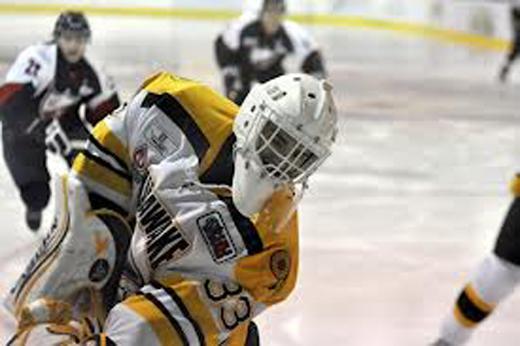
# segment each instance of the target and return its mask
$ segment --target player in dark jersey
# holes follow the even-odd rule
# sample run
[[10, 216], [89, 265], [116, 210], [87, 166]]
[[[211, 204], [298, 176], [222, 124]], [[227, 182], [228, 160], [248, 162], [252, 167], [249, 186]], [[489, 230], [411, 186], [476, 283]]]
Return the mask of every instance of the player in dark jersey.
[[91, 37], [91, 30], [85, 17], [81, 12], [66, 11], [61, 14], [55, 24], [52, 42], [30, 46], [21, 52], [7, 74], [5, 82], [0, 88], [0, 112], [2, 124], [3, 153], [8, 168], [26, 207], [26, 222], [33, 231], [40, 227], [42, 211], [48, 203], [50, 195], [49, 181], [50, 177], [46, 164], [46, 148], [58, 153], [70, 163], [89, 137], [89, 127], [95, 124], [119, 106], [119, 99], [112, 81], [85, 58], [86, 46]]
[[504, 63], [500, 71], [500, 78], [501, 82], [506, 82], [510, 71], [511, 66], [518, 57], [520, 53], [520, 6], [513, 6], [511, 10], [511, 20], [513, 32], [513, 37], [511, 47]]
[[258, 14], [246, 13], [230, 24], [226, 30], [217, 37], [215, 44], [215, 52], [218, 65], [222, 72], [226, 96], [240, 105], [251, 88], [256, 83], [262, 83], [286, 73], [284, 65], [288, 57], [294, 57], [302, 73], [307, 73], [319, 78], [324, 78], [326, 74], [322, 56], [317, 45], [304, 29], [295, 23], [282, 18], [286, 12], [286, 5], [284, 0], [264, 0]]

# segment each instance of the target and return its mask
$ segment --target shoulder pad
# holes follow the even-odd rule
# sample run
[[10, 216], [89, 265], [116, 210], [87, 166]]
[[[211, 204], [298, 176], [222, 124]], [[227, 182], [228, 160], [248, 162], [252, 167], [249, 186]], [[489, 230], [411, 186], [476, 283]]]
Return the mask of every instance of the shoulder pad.
[[53, 78], [56, 58], [56, 45], [52, 44], [37, 44], [27, 48], [20, 53], [8, 72], [6, 78], [6, 82], [11, 83], [19, 83], [23, 84], [30, 83], [38, 90], [42, 88], [49, 81]]

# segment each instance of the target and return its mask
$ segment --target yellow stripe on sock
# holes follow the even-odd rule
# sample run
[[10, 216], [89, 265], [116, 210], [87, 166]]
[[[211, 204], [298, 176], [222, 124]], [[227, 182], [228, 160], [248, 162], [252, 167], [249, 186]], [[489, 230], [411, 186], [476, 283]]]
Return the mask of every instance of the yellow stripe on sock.
[[474, 305], [478, 307], [481, 311], [488, 313], [492, 312], [496, 305], [485, 302], [478, 294], [472, 285], [473, 284], [469, 284], [465, 287], [465, 291], [468, 297]]

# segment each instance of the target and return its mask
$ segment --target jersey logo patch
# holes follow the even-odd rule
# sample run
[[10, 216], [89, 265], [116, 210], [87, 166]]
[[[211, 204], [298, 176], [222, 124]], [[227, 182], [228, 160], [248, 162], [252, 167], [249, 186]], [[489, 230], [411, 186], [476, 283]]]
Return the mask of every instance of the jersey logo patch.
[[144, 144], [137, 148], [134, 153], [133, 158], [134, 165], [137, 171], [141, 174], [145, 172], [148, 167], [149, 163], [148, 156], [148, 148], [146, 144]]
[[145, 131], [144, 135], [147, 141], [154, 150], [163, 157], [167, 157], [173, 153], [177, 150], [177, 146], [173, 140], [155, 123], [149, 126]]
[[269, 288], [276, 289], [283, 284], [289, 275], [291, 266], [291, 262], [289, 252], [285, 250], [277, 250], [271, 255], [270, 262], [270, 268], [272, 273], [277, 281], [276, 284]]
[[155, 195], [151, 193], [139, 204], [137, 212], [137, 220], [146, 237], [146, 249], [150, 265], [153, 270], [157, 269], [161, 265], [176, 260], [184, 256], [191, 246], [191, 244], [180, 230], [170, 213], [164, 208]]
[[212, 212], [201, 217], [197, 220], [197, 224], [201, 233], [214, 261], [218, 264], [231, 260], [237, 256], [237, 250], [221, 216], [218, 212]]

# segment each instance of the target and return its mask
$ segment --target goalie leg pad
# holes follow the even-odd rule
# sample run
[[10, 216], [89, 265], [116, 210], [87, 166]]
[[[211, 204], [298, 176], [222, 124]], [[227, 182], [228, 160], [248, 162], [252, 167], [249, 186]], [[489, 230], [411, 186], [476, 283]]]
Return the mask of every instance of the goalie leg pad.
[[79, 181], [72, 176], [65, 176], [58, 180], [56, 198], [56, 216], [54, 224], [44, 239], [36, 253], [8, 297], [8, 302], [15, 317], [19, 318], [22, 309], [40, 298], [50, 299], [75, 304], [71, 300], [77, 293], [85, 289], [99, 292], [105, 290], [109, 300], [111, 294], [106, 287], [114, 284], [119, 279], [115, 278], [119, 273], [118, 265], [122, 267], [130, 241], [131, 231], [125, 220], [115, 212], [108, 210], [102, 210], [92, 211], [86, 192]]

